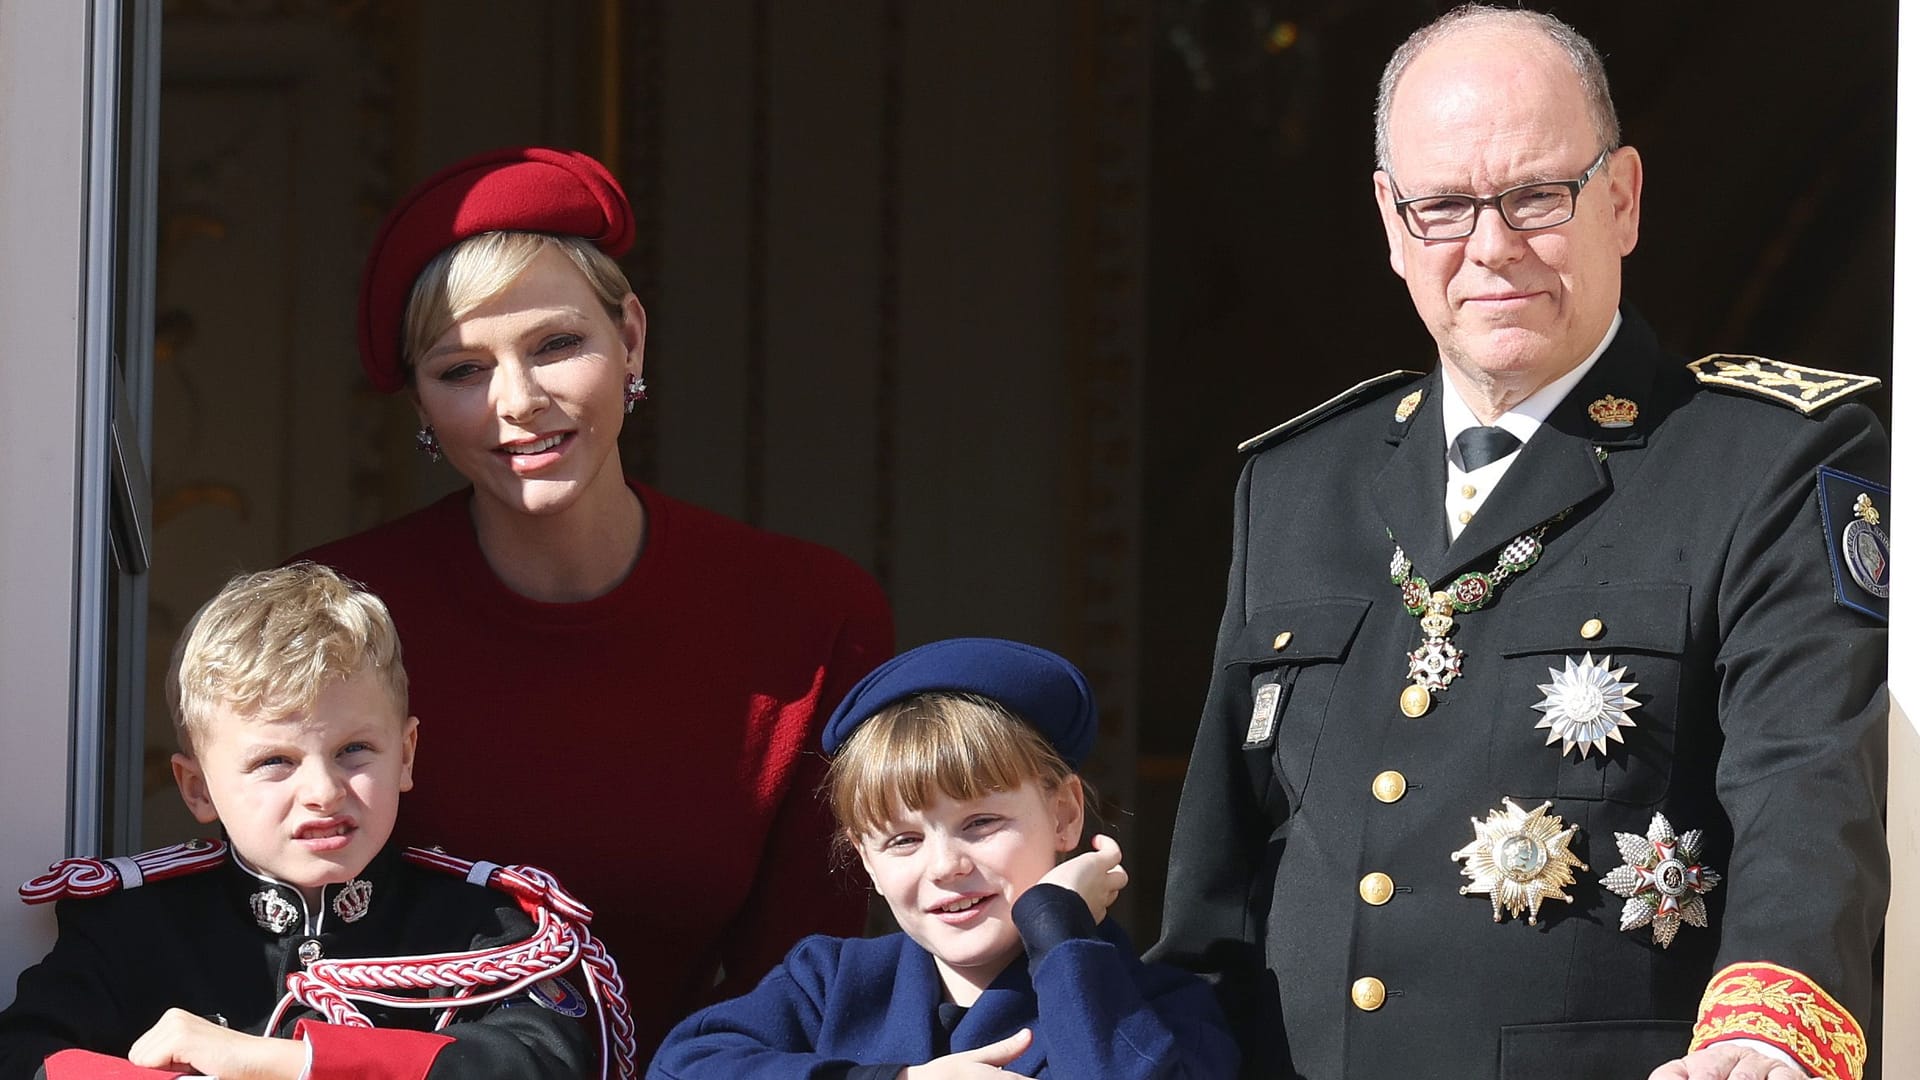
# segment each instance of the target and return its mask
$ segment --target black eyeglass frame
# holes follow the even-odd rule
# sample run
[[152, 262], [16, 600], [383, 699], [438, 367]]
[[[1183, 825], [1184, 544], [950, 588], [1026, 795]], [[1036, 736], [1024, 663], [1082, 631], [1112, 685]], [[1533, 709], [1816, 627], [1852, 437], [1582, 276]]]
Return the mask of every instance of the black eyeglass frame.
[[[1395, 196], [1394, 205], [1410, 235], [1424, 241], [1441, 242], [1466, 239], [1476, 230], [1481, 212], [1490, 207], [1496, 210], [1505, 226], [1516, 232], [1538, 231], [1562, 226], [1572, 221], [1577, 212], [1578, 197], [1617, 148], [1611, 147], [1603, 149], [1593, 164], [1578, 177], [1562, 180], [1529, 182], [1512, 186], [1488, 197], [1479, 197], [1464, 193], [1436, 193], [1404, 198], [1395, 179], [1389, 173], [1389, 183]], [[1515, 192], [1544, 187], [1565, 187], [1571, 195], [1566, 219], [1549, 224], [1535, 225], [1518, 225], [1513, 222], [1503, 204], [1504, 199]], [[1435, 199], [1462, 199], [1473, 204], [1473, 213], [1464, 230], [1456, 235], [1437, 236], [1423, 235], [1417, 230], [1409, 209], [1412, 204]]]

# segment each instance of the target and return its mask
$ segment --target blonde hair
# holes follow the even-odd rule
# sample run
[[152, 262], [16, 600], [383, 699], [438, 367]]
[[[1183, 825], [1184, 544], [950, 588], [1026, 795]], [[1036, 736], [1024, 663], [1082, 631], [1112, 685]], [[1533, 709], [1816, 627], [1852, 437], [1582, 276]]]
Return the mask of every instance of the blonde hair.
[[166, 684], [167, 701], [180, 750], [192, 755], [198, 739], [205, 735], [216, 708], [224, 705], [239, 711], [284, 715], [310, 708], [327, 682], [366, 670], [377, 673], [402, 716], [407, 708], [408, 686], [398, 636], [386, 606], [378, 597], [326, 567], [302, 561], [282, 568], [236, 576], [196, 613], [175, 649]]
[[991, 699], [967, 694], [934, 692], [919, 694], [887, 706], [860, 725], [831, 762], [825, 784], [833, 814], [842, 829], [837, 841], [843, 849], [857, 838], [884, 830], [900, 808], [922, 810], [942, 794], [956, 800], [971, 800], [1033, 782], [1050, 793], [1075, 774], [1053, 746], [1035, 728]]
[[633, 292], [626, 276], [614, 260], [582, 237], [518, 231], [493, 231], [470, 236], [435, 256], [415, 279], [403, 322], [401, 363], [407, 379], [411, 382], [415, 360], [458, 322], [508, 287], [547, 248], [555, 248], [567, 256], [584, 276], [616, 325], [623, 317], [624, 301]]

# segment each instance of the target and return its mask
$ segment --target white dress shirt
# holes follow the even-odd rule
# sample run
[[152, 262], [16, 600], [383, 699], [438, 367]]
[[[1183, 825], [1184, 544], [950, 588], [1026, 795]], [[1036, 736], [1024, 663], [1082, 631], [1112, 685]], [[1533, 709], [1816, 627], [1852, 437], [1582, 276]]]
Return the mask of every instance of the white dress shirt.
[[[1518, 455], [1518, 451], [1473, 471], [1465, 470], [1452, 444], [1461, 431], [1482, 424], [1465, 401], [1443, 362], [1441, 366], [1441, 393], [1444, 436], [1448, 466], [1445, 505], [1450, 540], [1457, 538], [1464, 525], [1477, 513]], [[1493, 424], [1515, 435], [1523, 446], [1574, 388], [1613, 341], [1623, 321], [1617, 310], [1609, 327], [1592, 353], [1578, 366], [1538, 390], [1500, 416]]]

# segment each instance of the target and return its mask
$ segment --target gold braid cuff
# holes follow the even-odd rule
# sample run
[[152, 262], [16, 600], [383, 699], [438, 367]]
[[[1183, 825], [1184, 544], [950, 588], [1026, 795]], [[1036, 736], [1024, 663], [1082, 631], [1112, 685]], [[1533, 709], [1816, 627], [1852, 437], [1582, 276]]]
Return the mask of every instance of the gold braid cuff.
[[1730, 1039], [1754, 1039], [1773, 1045], [1795, 1058], [1812, 1076], [1824, 1080], [1860, 1080], [1867, 1057], [1867, 1044], [1863, 1031], [1850, 1013], [1807, 975], [1769, 963], [1749, 962], [1728, 965], [1711, 980], [1703, 995], [1689, 1052]]

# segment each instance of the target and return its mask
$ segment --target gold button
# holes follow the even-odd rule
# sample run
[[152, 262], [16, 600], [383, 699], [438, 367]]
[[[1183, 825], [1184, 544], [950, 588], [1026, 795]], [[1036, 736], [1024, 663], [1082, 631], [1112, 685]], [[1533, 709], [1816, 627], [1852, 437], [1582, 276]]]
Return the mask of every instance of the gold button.
[[1471, 484], [1462, 485], [1461, 492], [1462, 497], [1470, 499], [1474, 498], [1477, 493], [1477, 488]]
[[1582, 638], [1590, 640], [1597, 638], [1604, 632], [1605, 627], [1603, 622], [1597, 618], [1593, 618], [1586, 621], [1581, 627], [1579, 633]]
[[1384, 985], [1378, 978], [1365, 977], [1353, 982], [1350, 995], [1354, 1005], [1364, 1011], [1373, 1011], [1379, 1009], [1384, 1003], [1386, 992]]
[[1386, 873], [1374, 872], [1366, 875], [1359, 883], [1359, 895], [1368, 905], [1379, 906], [1385, 904], [1392, 898], [1394, 891], [1394, 882]]
[[1281, 631], [1273, 640], [1272, 647], [1274, 651], [1279, 651], [1284, 650], [1291, 641], [1293, 637], [1292, 631]]
[[1372, 793], [1377, 800], [1384, 803], [1395, 803], [1405, 794], [1407, 784], [1404, 776], [1397, 771], [1388, 770], [1377, 774], [1372, 783]]
[[1404, 688], [1399, 697], [1400, 708], [1404, 715], [1410, 718], [1418, 718], [1427, 712], [1431, 704], [1431, 693], [1417, 683]]
[[1464, 510], [1459, 514], [1458, 519], [1462, 525], [1469, 523], [1472, 520], [1473, 514], [1471, 510]]

